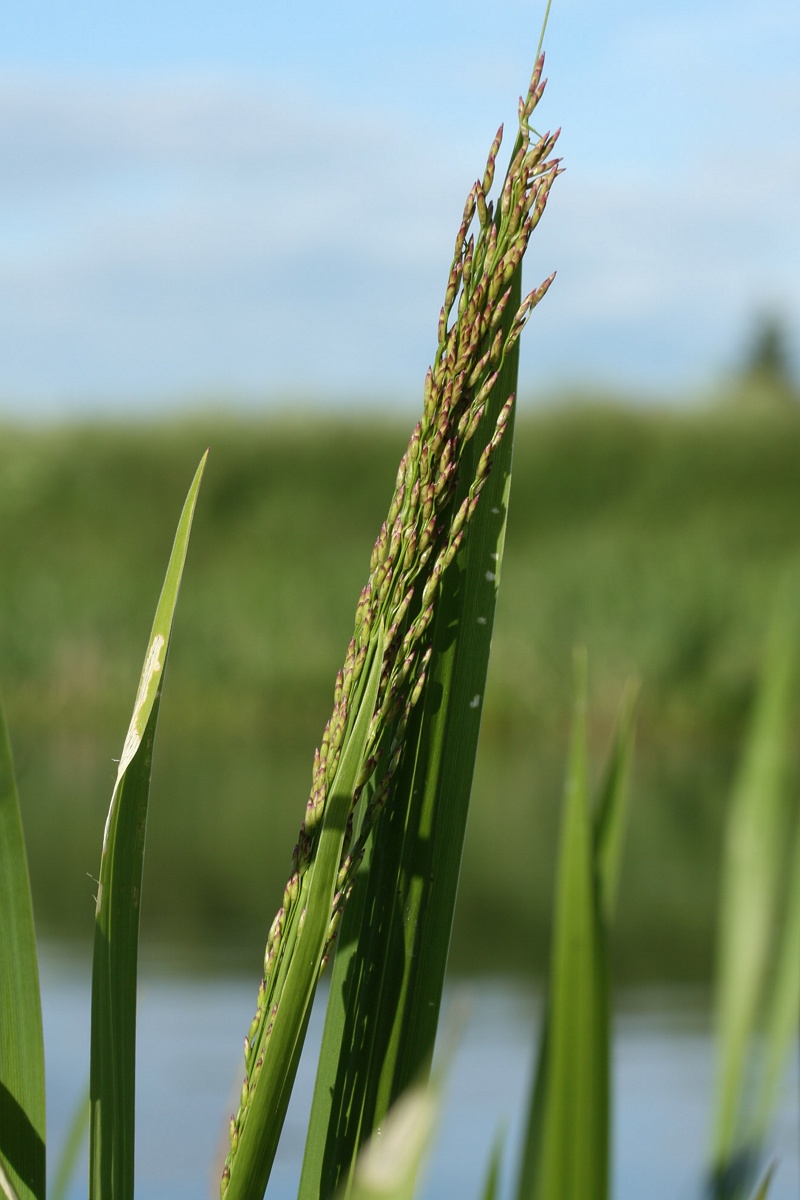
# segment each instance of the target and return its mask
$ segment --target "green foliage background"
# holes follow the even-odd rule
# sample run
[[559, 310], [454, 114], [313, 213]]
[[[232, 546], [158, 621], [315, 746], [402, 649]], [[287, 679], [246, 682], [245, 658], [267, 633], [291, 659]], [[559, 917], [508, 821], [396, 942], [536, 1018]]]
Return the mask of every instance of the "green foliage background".
[[[330, 708], [330, 688], [351, 631], [352, 613], [411, 421], [313, 415], [245, 420], [206, 417], [174, 424], [0, 429], [0, 673], [14, 746], [40, 933], [89, 940], [98, 844], [119, 746], [185, 484], [206, 444], [211, 448], [177, 619], [155, 765], [145, 877], [143, 937], [186, 945], [200, 961], [259, 963], [266, 929], [277, 906], [309, 786], [313, 751]], [[545, 966], [562, 775], [571, 713], [571, 647], [580, 642], [589, 649], [592, 760], [603, 761], [625, 678], [635, 670], [641, 679], [633, 813], [615, 933], [616, 976], [630, 980], [705, 979], [710, 973], [722, 814], [756, 679], [776, 588], [800, 549], [800, 417], [796, 412], [723, 409], [689, 413], [574, 405], [518, 419], [507, 548], [455, 934], [454, 965], [469, 970], [513, 965], [522, 937], [535, 961]]]

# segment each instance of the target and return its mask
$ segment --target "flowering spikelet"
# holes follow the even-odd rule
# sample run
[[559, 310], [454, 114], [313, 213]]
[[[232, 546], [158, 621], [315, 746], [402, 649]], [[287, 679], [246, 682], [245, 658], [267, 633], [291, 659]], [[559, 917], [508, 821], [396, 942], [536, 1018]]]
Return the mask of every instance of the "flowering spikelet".
[[[256, 1012], [245, 1043], [245, 1078], [239, 1110], [231, 1123], [231, 1147], [222, 1180], [221, 1195], [228, 1189], [258, 1078], [268, 1059], [270, 1030], [279, 1006], [291, 952], [305, 917], [306, 888], [331, 787], [357, 716], [371, 657], [379, 643], [383, 646], [380, 680], [358, 779], [353, 794], [330, 917], [330, 942], [372, 826], [390, 797], [392, 780], [401, 759], [408, 720], [423, 691], [432, 646], [434, 614], [444, 574], [458, 553], [492, 464], [492, 458], [507, 423], [514, 396], [506, 397], [493, 427], [481, 419], [504, 361], [532, 311], [552, 283], [552, 275], [525, 298], [510, 322], [500, 323], [511, 296], [510, 281], [519, 266], [560, 165], [552, 155], [558, 133], [533, 139], [529, 119], [544, 89], [542, 56], [536, 65], [528, 92], [519, 105], [519, 135], [498, 202], [488, 200], [502, 138], [502, 127], [491, 145], [486, 171], [467, 196], [439, 320], [437, 349], [424, 383], [423, 411], [398, 470], [394, 494], [371, 556], [369, 578], [358, 599], [354, 634], [335, 687], [333, 711], [315, 758], [310, 796], [281, 907], [269, 933]], [[459, 478], [465, 447], [478, 435], [484, 441], [470, 479]], [[365, 799], [357, 840], [349, 845], [354, 811], [363, 792]], [[458, 487], [464, 499], [457, 507], [455, 498]]]

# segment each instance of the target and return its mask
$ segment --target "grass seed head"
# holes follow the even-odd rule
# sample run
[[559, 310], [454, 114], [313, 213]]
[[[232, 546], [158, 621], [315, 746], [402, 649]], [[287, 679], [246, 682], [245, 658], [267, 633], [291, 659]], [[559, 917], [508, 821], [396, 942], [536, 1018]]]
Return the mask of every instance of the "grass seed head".
[[[392, 794], [391, 784], [402, 757], [410, 714], [423, 695], [432, 651], [433, 621], [443, 576], [459, 553], [513, 405], [513, 396], [505, 397], [493, 427], [486, 428], [485, 409], [493, 399], [501, 365], [514, 345], [531, 312], [549, 288], [552, 276], [530, 292], [506, 325], [511, 285], [561, 166], [551, 157], [558, 134], [531, 137], [530, 119], [544, 89], [543, 58], [539, 56], [527, 95], [520, 100], [518, 141], [497, 202], [489, 200], [503, 135], [502, 125], [491, 145], [484, 175], [468, 192], [438, 322], [436, 351], [423, 387], [423, 417], [414, 430], [398, 469], [390, 509], [371, 553], [368, 581], [358, 599], [354, 634], [335, 684], [333, 710], [314, 761], [311, 792], [282, 906], [270, 929], [256, 1013], [245, 1044], [246, 1073], [239, 1112], [231, 1124], [231, 1151], [223, 1174], [221, 1192], [226, 1192], [252, 1094], [269, 1050], [269, 1037], [281, 998], [286, 963], [306, 918], [309, 885], [307, 872], [315, 854], [329, 790], [356, 717], [358, 685], [382, 630], [386, 630], [377, 694], [349, 812], [323, 958], [327, 952], [370, 830]], [[366, 787], [367, 797], [360, 830], [352, 846], [353, 808]], [[477, 438], [480, 452], [466, 457], [463, 450]]]

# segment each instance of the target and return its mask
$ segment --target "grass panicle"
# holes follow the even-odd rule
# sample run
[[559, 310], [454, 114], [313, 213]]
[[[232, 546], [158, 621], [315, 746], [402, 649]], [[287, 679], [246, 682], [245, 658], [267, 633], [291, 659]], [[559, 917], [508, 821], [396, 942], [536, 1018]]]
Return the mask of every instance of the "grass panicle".
[[[424, 384], [423, 412], [399, 466], [389, 512], [373, 548], [369, 578], [357, 605], [355, 631], [336, 681], [333, 711], [315, 756], [311, 790], [283, 901], [270, 930], [256, 1012], [245, 1042], [245, 1078], [239, 1108], [231, 1123], [231, 1146], [220, 1187], [223, 1196], [235, 1182], [243, 1138], [261, 1139], [264, 1131], [247, 1129], [254, 1091], [271, 1069], [268, 1033], [277, 1018], [305, 913], [319, 901], [311, 892], [320, 830], [341, 757], [351, 738], [367, 665], [374, 656], [377, 631], [385, 631], [377, 698], [349, 808], [327, 938], [330, 942], [374, 823], [385, 805], [401, 758], [408, 721], [423, 691], [432, 649], [434, 615], [443, 580], [463, 541], [512, 411], [513, 395], [509, 395], [489, 430], [482, 422], [488, 397], [530, 314], [549, 287], [552, 276], [524, 298], [505, 325], [502, 318], [513, 293], [512, 283], [560, 166], [552, 156], [557, 135], [545, 135], [532, 143], [529, 119], [544, 89], [542, 56], [519, 108], [520, 134], [495, 212], [487, 193], [492, 184], [501, 134], [493, 142], [484, 176], [472, 187], [463, 212], [439, 321], [437, 350]], [[484, 439], [465, 488], [461, 469], [478, 429]], [[359, 835], [352, 841], [354, 811], [367, 791]], [[266, 1164], [252, 1194], [263, 1193], [271, 1163]], [[230, 1199], [249, 1194], [234, 1187]]]
[[[484, 445], [502, 421], [504, 433], [493, 454], [491, 475], [443, 583], [432, 628], [432, 652], [425, 691], [407, 734], [402, 759], [392, 785], [392, 804], [369, 843], [369, 859], [356, 876], [353, 897], [344, 916], [333, 974], [300, 1183], [300, 1200], [334, 1194], [354, 1173], [359, 1152], [410, 1087], [420, 1085], [430, 1070], [444, 981], [485, 692], [510, 493], [514, 410], [509, 402], [517, 390], [519, 345], [513, 338], [522, 304], [520, 260], [476, 351], [479, 363], [497, 340], [512, 342], [481, 401], [475, 436], [464, 452], [451, 504], [457, 513], [467, 511], [474, 478], [481, 474]], [[501, 134], [493, 142], [474, 210], [469, 200], [455, 250], [465, 258], [451, 273], [439, 325], [441, 348], [452, 310], [468, 314], [470, 303], [459, 287], [468, 275], [471, 287], [477, 279], [475, 264], [483, 261], [481, 234], [471, 244], [467, 225], [476, 217], [494, 247], [503, 216], [480, 191], [492, 187]], [[511, 171], [523, 161], [528, 129], [523, 127], [512, 155]], [[527, 121], [529, 99], [521, 101], [522, 122]], [[517, 195], [507, 176], [502, 194]], [[530, 93], [541, 94], [540, 70]]]

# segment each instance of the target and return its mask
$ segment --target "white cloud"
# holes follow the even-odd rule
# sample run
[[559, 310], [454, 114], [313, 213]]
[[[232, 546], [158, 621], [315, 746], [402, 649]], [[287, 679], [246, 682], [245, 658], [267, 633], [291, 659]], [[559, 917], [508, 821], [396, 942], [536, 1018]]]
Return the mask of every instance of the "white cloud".
[[[429, 358], [452, 241], [465, 193], [482, 163], [496, 123], [495, 89], [509, 70], [496, 39], [487, 43], [480, 77], [481, 46], [472, 41], [457, 62], [434, 44], [417, 49], [409, 78], [441, 68], [436, 86], [404, 107], [385, 92], [372, 104], [326, 100], [326, 80], [297, 79], [295, 88], [222, 73], [73, 77], [15, 72], [0, 79], [0, 393], [33, 404], [203, 394], [226, 389], [253, 396], [290, 389], [338, 394], [416, 394]], [[793, 139], [800, 113], [800, 84], [787, 46], [797, 43], [797, 6], [775, 2], [754, 26], [755, 58], [746, 56], [745, 6], [710, 4], [649, 10], [631, 4], [627, 19], [605, 22], [582, 0], [565, 0], [553, 32], [546, 120], [563, 119], [567, 174], [559, 181], [531, 253], [530, 285], [557, 267], [560, 278], [533, 321], [523, 359], [524, 385], [548, 387], [567, 378], [668, 388], [704, 379], [730, 359], [753, 312], [776, 303], [800, 326], [800, 155]], [[466, 94], [457, 87], [474, 75], [477, 81]]]
[[[261, 392], [271, 386], [327, 387], [331, 391], [376, 385], [395, 392], [401, 354], [391, 348], [393, 327], [412, 325], [416, 351], [437, 307], [452, 233], [452, 196], [459, 176], [448, 157], [416, 152], [408, 132], [361, 113], [325, 111], [225, 82], [187, 80], [154, 86], [45, 88], [6, 84], [0, 155], [9, 167], [0, 186], [0, 223], [11, 232], [0, 243], [0, 333], [5, 393], [34, 398], [79, 387], [94, 395], [232, 387]], [[424, 293], [419, 316], [408, 317], [417, 290]], [[328, 345], [325, 365], [307, 346]], [[379, 352], [364, 353], [365, 334]]]

